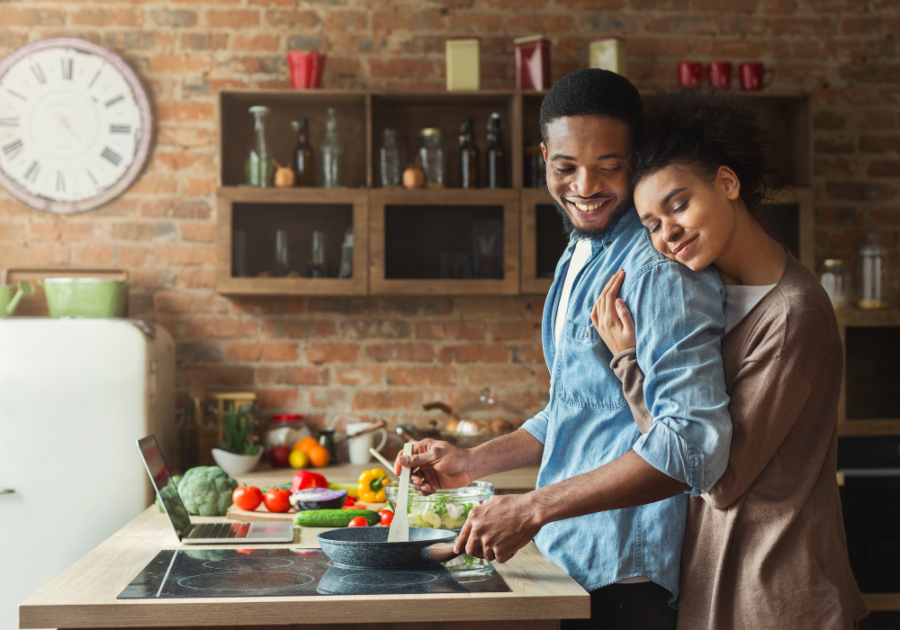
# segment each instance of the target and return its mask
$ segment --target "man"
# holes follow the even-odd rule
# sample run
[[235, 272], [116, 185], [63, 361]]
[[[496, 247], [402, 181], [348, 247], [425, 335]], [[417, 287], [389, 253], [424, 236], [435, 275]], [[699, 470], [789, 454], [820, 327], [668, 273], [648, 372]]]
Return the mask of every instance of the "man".
[[[513, 433], [468, 451], [431, 439], [418, 443], [411, 458], [400, 457], [397, 464], [414, 468], [413, 485], [422, 493], [463, 485], [493, 473], [540, 463], [537, 489], [527, 494], [500, 496], [472, 510], [456, 545], [471, 555], [504, 562], [533, 538], [540, 550], [591, 593], [592, 617], [609, 628], [675, 628], [680, 558], [688, 498], [709, 490], [725, 469], [731, 436], [719, 341], [723, 327], [723, 290], [716, 272], [694, 273], [656, 253], [632, 205], [628, 165], [643, 108], [637, 91], [626, 79], [605, 70], [578, 70], [555, 83], [541, 105], [541, 126], [549, 192], [571, 235], [570, 244], [558, 264], [543, 316], [543, 346], [551, 377], [550, 400], [546, 408]], [[638, 361], [646, 374], [645, 397], [655, 423], [647, 434], [641, 435], [623, 398], [621, 384], [610, 368], [611, 354], [597, 334], [590, 319], [591, 308], [609, 277], [621, 268], [627, 272], [621, 294], [636, 320]], [[598, 627], [597, 622], [567, 622], [564, 627]]]

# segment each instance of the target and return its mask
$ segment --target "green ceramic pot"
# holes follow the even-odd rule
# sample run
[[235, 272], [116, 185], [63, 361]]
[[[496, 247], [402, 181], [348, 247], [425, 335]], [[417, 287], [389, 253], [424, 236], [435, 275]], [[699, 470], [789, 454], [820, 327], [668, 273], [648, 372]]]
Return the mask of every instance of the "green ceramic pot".
[[13, 315], [22, 297], [33, 295], [35, 291], [34, 287], [31, 282], [24, 280], [20, 280], [16, 286], [10, 285], [0, 285], [0, 318], [10, 315]]
[[123, 317], [127, 298], [127, 288], [130, 282], [109, 280], [94, 278], [49, 278], [42, 282], [46, 296], [50, 317], [87, 317], [100, 318]]

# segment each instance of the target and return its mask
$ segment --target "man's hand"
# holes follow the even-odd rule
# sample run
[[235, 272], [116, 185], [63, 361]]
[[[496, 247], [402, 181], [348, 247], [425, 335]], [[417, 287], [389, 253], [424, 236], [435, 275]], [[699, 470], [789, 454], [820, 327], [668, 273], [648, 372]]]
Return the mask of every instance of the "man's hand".
[[486, 504], [474, 507], [469, 513], [467, 519], [455, 544], [455, 552], [460, 553], [465, 552], [469, 555], [491, 561], [506, 562], [533, 539], [540, 529], [539, 519], [537, 513], [538, 504], [531, 499], [531, 493], [516, 495], [495, 495]]
[[401, 450], [395, 462], [395, 474], [399, 477], [402, 467], [412, 468], [410, 484], [418, 494], [431, 494], [441, 489], [461, 488], [470, 484], [474, 479], [470, 471], [470, 454], [468, 450], [457, 447], [447, 442], [427, 439], [413, 444], [413, 455], [404, 458]]

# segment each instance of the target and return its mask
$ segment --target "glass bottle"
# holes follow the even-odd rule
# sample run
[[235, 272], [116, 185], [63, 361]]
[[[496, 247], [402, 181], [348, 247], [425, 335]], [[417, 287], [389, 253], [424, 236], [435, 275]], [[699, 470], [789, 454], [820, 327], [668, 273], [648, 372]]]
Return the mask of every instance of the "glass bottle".
[[474, 123], [472, 117], [466, 117], [461, 127], [459, 136], [460, 150], [459, 155], [460, 177], [460, 187], [466, 189], [477, 187], [478, 162], [478, 150], [472, 138]]
[[290, 268], [290, 251], [288, 233], [286, 230], [278, 229], [275, 234], [275, 271], [274, 275], [277, 277], [284, 277], [288, 275]]
[[199, 462], [199, 432], [194, 413], [194, 406], [191, 403], [183, 408], [183, 421], [181, 435], [181, 462], [182, 472], [197, 466]]
[[263, 118], [270, 113], [270, 108], [263, 106], [254, 106], [249, 109], [249, 113], [254, 116], [254, 145], [245, 163], [245, 183], [251, 186], [260, 187], [268, 187], [272, 185], [272, 179], [274, 168], [268, 155]]
[[308, 263], [308, 269], [309, 277], [314, 278], [326, 278], [325, 251], [325, 235], [323, 231], [315, 230], [312, 236], [311, 258]]
[[823, 269], [820, 279], [821, 284], [829, 296], [834, 308], [839, 309], [846, 308], [849, 303], [849, 284], [846, 265], [842, 259], [826, 259], [823, 263]]
[[343, 156], [343, 146], [338, 135], [336, 112], [334, 108], [327, 108], [326, 134], [320, 149], [321, 171], [320, 186], [327, 188], [343, 187], [343, 170], [342, 166]]
[[424, 174], [424, 183], [426, 188], [444, 188], [444, 156], [441, 130], [436, 128], [425, 128], [420, 131], [420, 145], [419, 149], [420, 167]]
[[384, 187], [396, 187], [400, 185], [402, 172], [400, 152], [398, 147], [396, 130], [388, 128], [384, 129], [383, 145], [380, 150], [380, 163], [381, 185]]
[[502, 188], [506, 186], [505, 179], [505, 157], [502, 145], [502, 121], [499, 113], [492, 113], [488, 122], [488, 147], [486, 155], [487, 167], [486, 173], [487, 187], [492, 188]]
[[292, 122], [292, 126], [298, 137], [294, 155], [295, 185], [302, 187], [310, 187], [314, 185], [314, 167], [312, 150], [308, 140], [308, 122], [307, 118], [301, 118], [300, 120]]
[[352, 278], [353, 274], [353, 249], [354, 237], [352, 228], [348, 228], [345, 233], [344, 240], [342, 247], [340, 264], [338, 278]]
[[861, 263], [861, 277], [860, 299], [858, 304], [860, 309], [888, 309], [887, 292], [887, 248], [878, 243], [878, 235], [870, 234], [868, 238], [868, 243], [860, 249]]

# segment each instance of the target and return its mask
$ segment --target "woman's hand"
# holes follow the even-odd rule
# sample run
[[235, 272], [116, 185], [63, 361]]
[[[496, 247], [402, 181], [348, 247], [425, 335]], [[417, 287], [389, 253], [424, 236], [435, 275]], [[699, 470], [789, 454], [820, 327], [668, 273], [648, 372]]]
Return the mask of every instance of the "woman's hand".
[[623, 301], [617, 296], [624, 281], [625, 273], [622, 269], [612, 276], [602, 291], [592, 310], [591, 319], [600, 336], [614, 355], [630, 348], [636, 347], [635, 326], [629, 310]]

